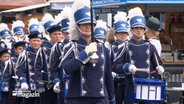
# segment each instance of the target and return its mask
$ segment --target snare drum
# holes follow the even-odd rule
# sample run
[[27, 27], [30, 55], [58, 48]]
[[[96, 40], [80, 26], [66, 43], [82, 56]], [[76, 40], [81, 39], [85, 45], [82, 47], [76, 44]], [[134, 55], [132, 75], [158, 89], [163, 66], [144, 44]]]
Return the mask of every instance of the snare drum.
[[156, 102], [164, 102], [165, 100], [165, 94], [166, 88], [165, 81], [161, 80], [153, 79], [136, 78], [134, 80], [134, 93], [133, 100], [135, 101]]

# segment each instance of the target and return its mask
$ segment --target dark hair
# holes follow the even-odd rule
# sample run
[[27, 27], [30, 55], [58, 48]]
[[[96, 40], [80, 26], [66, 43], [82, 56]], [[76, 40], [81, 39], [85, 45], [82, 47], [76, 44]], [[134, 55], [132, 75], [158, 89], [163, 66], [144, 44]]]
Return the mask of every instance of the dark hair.
[[0, 57], [4, 54], [9, 53], [7, 54], [11, 54], [11, 51], [7, 48], [6, 48], [0, 51]]
[[48, 31], [50, 35], [54, 32], [59, 31], [61, 31], [61, 26], [57, 25], [54, 25], [50, 27], [47, 31]]
[[14, 48], [17, 48], [21, 46], [22, 47], [26, 47], [27, 42], [23, 41], [18, 41], [20, 42], [15, 42], [13, 45]]

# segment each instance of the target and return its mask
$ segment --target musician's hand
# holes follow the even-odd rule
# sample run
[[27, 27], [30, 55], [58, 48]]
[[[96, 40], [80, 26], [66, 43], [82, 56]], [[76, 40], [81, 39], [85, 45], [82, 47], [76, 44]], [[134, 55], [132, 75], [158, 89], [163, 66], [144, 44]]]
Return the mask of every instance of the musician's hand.
[[20, 77], [20, 82], [21, 86], [20, 86], [22, 90], [27, 90], [29, 87], [27, 83], [27, 82], [26, 78], [22, 77]]
[[114, 72], [112, 72], [113, 79], [114, 78], [118, 75]]
[[36, 84], [36, 91], [39, 93], [45, 92], [44, 84]]
[[55, 93], [60, 93], [60, 80], [57, 78], [53, 80], [54, 85], [53, 90]]
[[21, 89], [24, 90], [28, 90], [29, 87], [27, 83], [26, 82], [22, 82], [24, 83], [21, 83]]
[[129, 67], [129, 72], [131, 72], [132, 74], [136, 74], [135, 73], [137, 70], [136, 66], [131, 64]]
[[97, 43], [95, 42], [90, 43], [87, 47], [86, 45], [85, 51], [87, 54], [88, 55], [93, 53], [97, 51]]
[[59, 87], [60, 82], [58, 82], [54, 85], [53, 89], [55, 93], [60, 93], [61, 89], [60, 91], [60, 85]]
[[4, 92], [8, 92], [9, 91], [9, 87], [8, 83], [2, 83], [2, 91]]
[[159, 74], [161, 74], [166, 70], [163, 68], [164, 67], [160, 65], [156, 67], [156, 71], [157, 70]]

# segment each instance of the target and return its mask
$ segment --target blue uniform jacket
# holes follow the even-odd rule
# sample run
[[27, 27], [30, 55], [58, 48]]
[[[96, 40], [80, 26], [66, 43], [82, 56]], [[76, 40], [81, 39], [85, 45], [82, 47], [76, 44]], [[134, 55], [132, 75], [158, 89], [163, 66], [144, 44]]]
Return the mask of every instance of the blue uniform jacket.
[[25, 77], [29, 86], [31, 80], [33, 83], [35, 79], [34, 77], [35, 73], [34, 75], [34, 63], [35, 65], [34, 61], [35, 63], [36, 52], [33, 48], [29, 46], [30, 47], [28, 47], [20, 54], [15, 67], [16, 67], [17, 70], [16, 73], [19, 78], [23, 77], [24, 79]]
[[[96, 98], [105, 97], [109, 97], [109, 100], [112, 100], [114, 98], [113, 85], [113, 80], [111, 72], [111, 65], [109, 53], [108, 49], [103, 45], [105, 44], [98, 44], [97, 48], [97, 52], [96, 52], [99, 57], [98, 61], [96, 64], [96, 66], [93, 66], [92, 63], [89, 62], [90, 58], [89, 57], [84, 50], [87, 45], [87, 43], [84, 39], [80, 38], [79, 39], [79, 40], [73, 42], [73, 44], [69, 45], [65, 45], [64, 50], [64, 56], [65, 58], [63, 62], [63, 68], [66, 73], [71, 75], [71, 77], [68, 92], [67, 97], [70, 98], [89, 97], [98, 97]], [[73, 50], [70, 52], [68, 51]]]
[[38, 82], [46, 81], [44, 82], [50, 81], [50, 73], [49, 69], [50, 67], [49, 62], [52, 45], [49, 41], [43, 41], [42, 45], [37, 52], [37, 54], [35, 60], [35, 67], [34, 65], [35, 71], [34, 69], [35, 73], [35, 80]]
[[18, 79], [12, 78], [13, 75], [15, 77], [16, 76], [15, 71], [15, 67], [14, 67], [16, 62], [18, 58], [18, 55], [17, 54], [13, 54], [11, 58], [8, 60], [7, 60], [5, 64], [5, 68], [3, 74], [3, 83], [7, 83], [10, 89], [14, 89], [15, 87], [16, 82], [17, 84], [16, 80]]
[[[116, 57], [118, 50], [118, 46], [124, 43], [126, 41], [121, 42], [121, 43], [117, 41], [115, 41], [114, 44], [111, 45], [111, 55], [112, 63], [113, 61]], [[119, 78], [117, 79], [121, 78], [125, 78], [125, 73], [124, 72], [122, 73], [116, 73], [116, 77], [115, 75], [114, 78]]]
[[0, 59], [0, 73], [2, 74], [5, 66], [4, 61], [3, 63]]
[[62, 51], [63, 53], [63, 47], [65, 44], [61, 42], [59, 42], [55, 44], [52, 48], [51, 54], [50, 57], [51, 58], [50, 61], [51, 77], [51, 79], [54, 80], [59, 79], [59, 75], [61, 78], [63, 75], [63, 73], [61, 67], [61, 63], [60, 63], [62, 59], [62, 53], [63, 55]]
[[[127, 77], [126, 78], [128, 83], [132, 83], [132, 75], [129, 71], [127, 66], [129, 65], [127, 64], [133, 64], [138, 68], [142, 68], [147, 69], [149, 73], [140, 71], [137, 71], [133, 76], [136, 78], [149, 78], [147, 77], [158, 79], [156, 78], [160, 78], [160, 76], [156, 70], [157, 64], [162, 65], [162, 62], [160, 57], [159, 57], [155, 47], [150, 43], [143, 40], [139, 41], [141, 42], [136, 42], [132, 37], [131, 40], [122, 44], [118, 50], [116, 59], [114, 60], [113, 67], [113, 71], [117, 73], [121, 73], [125, 72]], [[152, 73], [153, 72], [155, 73]]]

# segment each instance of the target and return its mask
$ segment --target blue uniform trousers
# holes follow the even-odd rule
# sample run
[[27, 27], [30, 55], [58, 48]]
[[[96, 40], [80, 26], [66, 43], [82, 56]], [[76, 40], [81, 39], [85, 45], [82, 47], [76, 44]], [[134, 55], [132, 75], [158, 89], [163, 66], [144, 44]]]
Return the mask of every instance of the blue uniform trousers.
[[23, 98], [23, 104], [40, 104], [40, 97], [31, 97], [29, 98]]
[[0, 101], [0, 104], [8, 104], [10, 102], [8, 100], [9, 92], [1, 92], [2, 96], [1, 94], [2, 97]]
[[114, 89], [116, 101], [116, 104], [122, 104], [123, 101], [124, 103], [125, 91], [125, 78], [114, 78]]
[[40, 95], [41, 103], [39, 104], [57, 104], [58, 100], [57, 102], [57, 95], [53, 90], [53, 88], [49, 88], [51, 89], [46, 89], [46, 91], [40, 94], [41, 96]]

